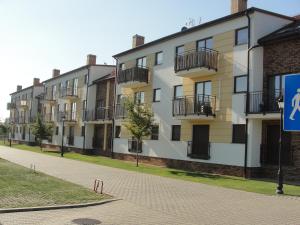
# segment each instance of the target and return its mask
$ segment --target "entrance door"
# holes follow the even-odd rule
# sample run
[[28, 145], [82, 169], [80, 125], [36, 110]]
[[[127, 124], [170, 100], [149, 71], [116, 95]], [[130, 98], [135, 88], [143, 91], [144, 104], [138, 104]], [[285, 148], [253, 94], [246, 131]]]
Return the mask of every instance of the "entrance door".
[[209, 159], [209, 125], [193, 125], [193, 130], [192, 149], [192, 157], [196, 158]]
[[93, 142], [93, 147], [98, 149], [103, 150], [104, 146], [104, 125], [100, 124], [102, 125], [95, 125], [94, 135]]
[[[276, 165], [278, 164], [279, 152], [279, 146], [280, 130], [280, 126], [277, 124], [273, 124], [271, 125], [267, 125], [266, 132], [266, 147], [265, 151], [263, 155], [263, 162], [267, 164]], [[291, 163], [292, 159], [292, 155], [290, 145], [291, 140], [290, 139], [290, 134], [286, 132], [283, 134], [282, 141], [282, 163], [287, 164]]]
[[68, 145], [74, 145], [74, 126], [70, 126], [69, 129], [69, 134]]

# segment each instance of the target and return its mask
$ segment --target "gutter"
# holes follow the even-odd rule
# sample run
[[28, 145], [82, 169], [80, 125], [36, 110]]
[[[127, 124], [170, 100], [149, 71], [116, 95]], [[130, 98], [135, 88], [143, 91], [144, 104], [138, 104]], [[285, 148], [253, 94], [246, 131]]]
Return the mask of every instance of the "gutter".
[[114, 57], [116, 61], [116, 65], [114, 66], [116, 66], [115, 73], [116, 71], [114, 82], [114, 90], [113, 107], [113, 112], [112, 123], [112, 127], [111, 131], [112, 133], [111, 138], [112, 136], [111, 141], [111, 158], [115, 157], [114, 156], [114, 142], [115, 134], [114, 136], [115, 132], [115, 115], [116, 99], [117, 96], [116, 93], [117, 75], [118, 73], [118, 58]]

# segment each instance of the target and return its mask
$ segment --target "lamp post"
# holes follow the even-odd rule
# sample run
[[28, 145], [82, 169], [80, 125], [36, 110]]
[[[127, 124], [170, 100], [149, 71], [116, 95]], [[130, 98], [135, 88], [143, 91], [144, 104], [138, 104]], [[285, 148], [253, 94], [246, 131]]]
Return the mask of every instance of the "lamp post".
[[65, 156], [64, 155], [64, 150], [63, 147], [64, 149], [63, 143], [64, 145], [63, 141], [64, 143], [64, 135], [65, 125], [64, 127], [65, 123], [65, 115], [63, 115], [61, 116], [62, 122], [62, 135], [61, 150], [61, 157]]
[[278, 161], [279, 165], [278, 172], [278, 185], [276, 191], [277, 194], [284, 194], [283, 189], [283, 179], [282, 162], [282, 145], [283, 127], [283, 113], [284, 105], [283, 98], [281, 95], [278, 100], [278, 106], [280, 110], [280, 133], [279, 144]]

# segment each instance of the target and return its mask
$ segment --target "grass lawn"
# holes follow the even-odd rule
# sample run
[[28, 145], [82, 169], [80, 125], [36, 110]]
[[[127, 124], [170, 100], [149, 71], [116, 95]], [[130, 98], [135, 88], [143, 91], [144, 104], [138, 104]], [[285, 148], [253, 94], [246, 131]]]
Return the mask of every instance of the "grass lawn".
[[[163, 167], [153, 166], [146, 164], [142, 164], [137, 168], [134, 162], [128, 162], [109, 158], [100, 156], [92, 156], [84, 155], [76, 153], [65, 153], [65, 158], [77, 160], [121, 169], [166, 177], [201, 183], [235, 189], [251, 192], [260, 193], [262, 194], [275, 195], [276, 183], [272, 182], [254, 180], [250, 180], [239, 177], [227, 176], [195, 172], [191, 172]], [[41, 152], [39, 147], [35, 147], [23, 145], [18, 145], [14, 144], [13, 147], [16, 148], [56, 156], [60, 156], [60, 154], [56, 152], [51, 152], [47, 151]], [[300, 196], [300, 186], [290, 185], [284, 185], [284, 190], [286, 195]]]
[[0, 208], [32, 207], [37, 206], [48, 206], [70, 204], [93, 202], [99, 201], [109, 197], [110, 196], [97, 194], [85, 188], [38, 172], [34, 172], [31, 170], [21, 166], [12, 163], [2, 159], [0, 159]]

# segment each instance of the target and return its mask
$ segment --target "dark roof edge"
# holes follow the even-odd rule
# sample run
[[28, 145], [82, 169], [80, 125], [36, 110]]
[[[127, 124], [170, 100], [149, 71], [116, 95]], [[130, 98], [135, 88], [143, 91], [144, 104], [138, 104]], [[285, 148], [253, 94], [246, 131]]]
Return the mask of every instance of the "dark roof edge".
[[266, 35], [266, 36], [263, 37], [258, 40], [258, 43], [262, 45], [266, 43], [281, 39], [284, 39], [294, 35], [294, 36], [298, 36], [294, 34], [283, 34], [280, 36], [273, 38], [274, 34], [275, 34], [290, 27], [292, 27], [298, 23], [300, 24], [300, 23], [299, 19], [298, 21], [295, 21], [280, 28], [271, 33]]
[[90, 67], [96, 66], [109, 67], [115, 67], [115, 65], [109, 65], [101, 64], [98, 64], [94, 65], [85, 65], [80, 67], [64, 73], [56, 77], [53, 77], [46, 80], [41, 83], [44, 83], [60, 78], [63, 76], [65, 76], [72, 73], [80, 70], [87, 69]]
[[240, 12], [222, 17], [215, 20], [210, 21], [188, 29], [184, 31], [177, 32], [172, 34], [155, 40], [140, 46], [122, 52], [112, 56], [115, 58], [117, 58], [124, 55], [146, 48], [161, 42], [176, 38], [183, 35], [191, 33], [195, 31], [221, 23], [246, 15], [247, 13], [249, 14], [255, 12], [255, 11], [275, 16], [294, 21], [295, 19], [296, 18], [287, 16], [273, 12], [253, 7], [252, 7], [248, 9]]
[[31, 86], [24, 88], [19, 91], [15, 91], [15, 92], [9, 94], [11, 95], [19, 93], [23, 91], [25, 91], [29, 89], [34, 87], [32, 84]]
[[95, 84], [102, 81], [106, 80], [115, 79], [115, 76], [110, 73], [111, 74], [108, 74], [104, 76], [93, 81], [93, 84]]

